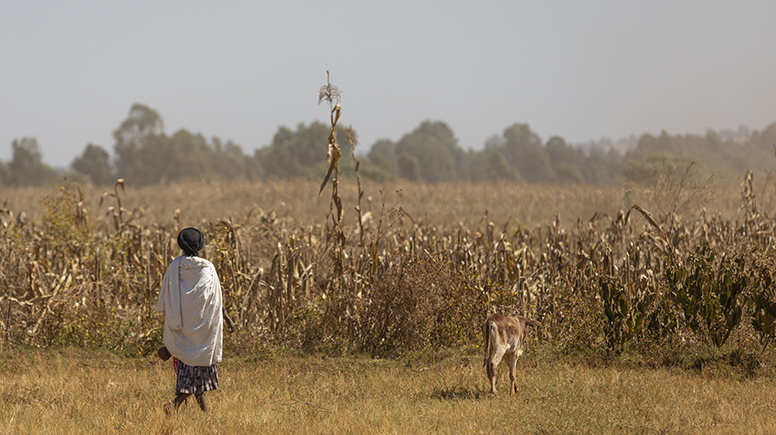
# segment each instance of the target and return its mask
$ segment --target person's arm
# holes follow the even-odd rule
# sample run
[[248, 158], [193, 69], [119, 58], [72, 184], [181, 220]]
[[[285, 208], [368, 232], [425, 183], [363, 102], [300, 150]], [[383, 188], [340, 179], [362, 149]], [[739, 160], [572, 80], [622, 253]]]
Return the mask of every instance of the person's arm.
[[226, 322], [230, 329], [230, 332], [235, 332], [236, 328], [234, 323], [228, 314], [226, 309], [225, 306], [222, 306], [222, 312], [223, 318]]

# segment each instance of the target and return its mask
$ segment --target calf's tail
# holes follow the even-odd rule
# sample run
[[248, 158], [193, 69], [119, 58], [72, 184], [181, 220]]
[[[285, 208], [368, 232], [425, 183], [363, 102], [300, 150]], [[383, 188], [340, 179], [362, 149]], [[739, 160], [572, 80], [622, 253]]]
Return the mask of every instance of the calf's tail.
[[526, 317], [525, 321], [526, 325], [536, 327], [540, 327], [542, 326], [541, 322], [537, 321], [538, 320], [528, 319]]
[[494, 368], [491, 357], [492, 348], [491, 339], [491, 328], [494, 326], [492, 321], [489, 318], [483, 325], [484, 347], [484, 357], [483, 364], [486, 368], [486, 372], [489, 377], [493, 377], [494, 373]]

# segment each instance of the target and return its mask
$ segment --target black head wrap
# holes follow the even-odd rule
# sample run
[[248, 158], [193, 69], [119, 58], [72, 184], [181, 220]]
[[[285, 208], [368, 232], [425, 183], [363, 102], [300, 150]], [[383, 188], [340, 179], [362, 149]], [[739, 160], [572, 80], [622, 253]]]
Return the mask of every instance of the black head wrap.
[[182, 230], [177, 237], [177, 241], [181, 249], [184, 251], [185, 255], [192, 256], [196, 256], [198, 252], [204, 247], [204, 237], [198, 229], [189, 227]]

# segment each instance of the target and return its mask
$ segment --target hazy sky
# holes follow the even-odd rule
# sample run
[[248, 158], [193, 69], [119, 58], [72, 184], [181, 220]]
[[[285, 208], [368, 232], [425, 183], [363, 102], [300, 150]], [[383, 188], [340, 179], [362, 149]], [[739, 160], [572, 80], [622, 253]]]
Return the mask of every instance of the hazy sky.
[[270, 143], [279, 126], [328, 120], [328, 106], [317, 104], [318, 89], [326, 83], [326, 69], [342, 92], [342, 123], [358, 130], [364, 152], [379, 138], [398, 139], [427, 119], [443, 121], [451, 127], [463, 148], [476, 148], [515, 122], [527, 123], [545, 139], [555, 134], [575, 143], [609, 137], [614, 139], [645, 133], [703, 133], [707, 129], [736, 129], [740, 124], [759, 130], [776, 121], [776, 2], [772, 1], [458, 1], [219, 1], [3, 1], [0, 5], [0, 159], [9, 161], [14, 138], [36, 136], [46, 163], [65, 167], [91, 142], [113, 152], [113, 133], [137, 101], [158, 110], [170, 135], [181, 128], [239, 143], [247, 153]]

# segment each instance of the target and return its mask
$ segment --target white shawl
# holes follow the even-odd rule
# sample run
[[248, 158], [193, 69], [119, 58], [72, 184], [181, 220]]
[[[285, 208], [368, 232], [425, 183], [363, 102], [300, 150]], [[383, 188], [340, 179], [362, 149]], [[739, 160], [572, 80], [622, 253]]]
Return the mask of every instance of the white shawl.
[[222, 294], [220, 282], [213, 264], [207, 260], [199, 257], [182, 256], [176, 258], [168, 268], [162, 282], [158, 303], [158, 310], [165, 312], [164, 344], [172, 355], [190, 366], [209, 366], [221, 361], [223, 334], [222, 303]]

